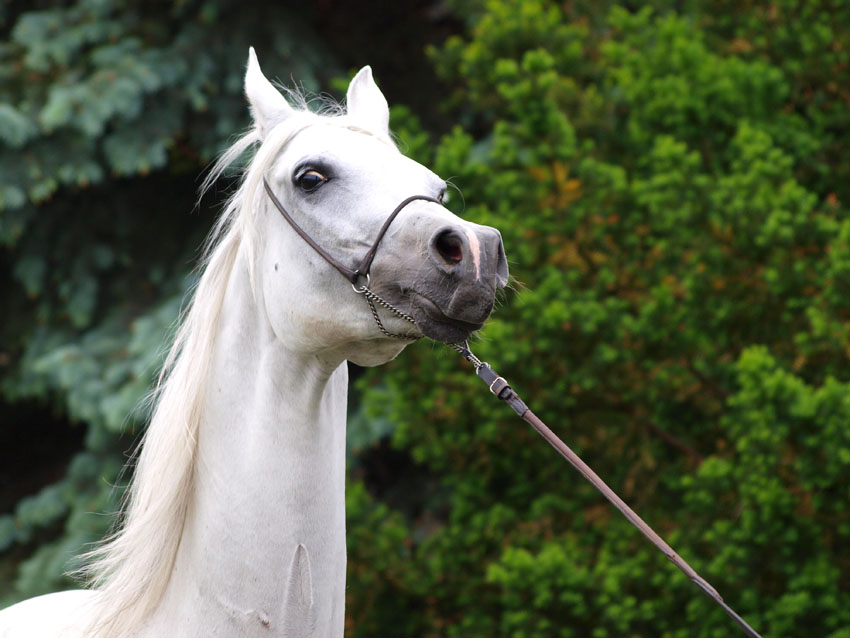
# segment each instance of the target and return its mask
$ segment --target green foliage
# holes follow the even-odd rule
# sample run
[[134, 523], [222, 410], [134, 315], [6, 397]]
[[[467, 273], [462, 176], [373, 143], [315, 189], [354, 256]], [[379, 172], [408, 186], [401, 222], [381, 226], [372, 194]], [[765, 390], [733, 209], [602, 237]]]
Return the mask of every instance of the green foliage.
[[[429, 51], [456, 126], [435, 145], [409, 109], [395, 108], [392, 121], [406, 152], [458, 185], [449, 205], [463, 216], [502, 230], [514, 280], [473, 349], [503, 373], [543, 417], [764, 635], [850, 636], [850, 490], [850, 162], [844, 148], [850, 129], [850, 8], [805, 0], [759, 3], [653, 1], [637, 11], [614, 2], [475, 1], [450, 3], [467, 30]], [[152, 4], [79, 0], [57, 9], [0, 4], [0, 23], [10, 34], [0, 46], [0, 230], [7, 287], [2, 294], [0, 389], [6, 403], [36, 399], [86, 426], [85, 442], [62, 471], [0, 518], [0, 603], [67, 586], [62, 574], [82, 545], [101, 534], [120, 494], [120, 468], [144, 417], [144, 396], [191, 277], [186, 271], [211, 215], [189, 217], [196, 176], [207, 161], [246, 123], [240, 76], [248, 43], [257, 46], [267, 67], [282, 69], [316, 89], [328, 60], [292, 11], [226, 2]], [[347, 636], [729, 636], [736, 631], [727, 618], [509, 411], [495, 402], [453, 352], [419, 343], [394, 363], [360, 378], [349, 443], [355, 471], [348, 487], [349, 562]], [[393, 445], [412, 459], [392, 489], [369, 489], [369, 457], [382, 458], [390, 431]]]
[[[248, 45], [255, 45], [270, 69], [286, 69], [313, 91], [335, 70], [308, 29], [289, 11], [263, 5], [261, 9], [222, 0], [200, 3], [161, 3], [79, 0], [71, 3], [0, 9], [0, 21], [9, 34], [0, 45], [0, 234], [6, 285], [1, 295], [4, 318], [0, 328], [0, 389], [5, 403], [39, 400], [87, 427], [83, 450], [68, 451], [68, 468], [59, 468], [60, 481], [20, 500], [14, 510], [0, 514], [0, 604], [71, 585], [64, 575], [86, 543], [101, 537], [112, 521], [101, 513], [116, 511], [121, 489], [112, 489], [145, 415], [144, 402], [184, 295], [193, 281], [188, 271], [212, 217], [210, 210], [192, 217], [198, 173], [248, 122], [241, 86]], [[2, 429], [18, 429], [24, 436], [28, 423], [2, 422]]]
[[[431, 51], [438, 73], [455, 88], [448, 100], [463, 125], [441, 139], [432, 164], [464, 191], [450, 203], [469, 218], [501, 228], [516, 283], [473, 348], [505, 375], [542, 416], [765, 635], [844, 635], [850, 628], [847, 554], [849, 517], [850, 325], [845, 159], [836, 157], [836, 141], [848, 133], [846, 48], [838, 44], [848, 34], [846, 9], [802, 2], [762, 7], [693, 2], [678, 13], [661, 4], [639, 11], [511, 0], [461, 5], [470, 31]], [[495, 402], [453, 355], [424, 344], [361, 383], [369, 410], [397, 425], [392, 439], [440, 482], [431, 502], [409, 519], [413, 535], [424, 528], [405, 573], [402, 591], [421, 591], [424, 614], [415, 636], [727, 636], [736, 631], [723, 615], [508, 410]], [[370, 606], [375, 624], [398, 609], [390, 596]], [[787, 18], [762, 21], [773, 10]]]

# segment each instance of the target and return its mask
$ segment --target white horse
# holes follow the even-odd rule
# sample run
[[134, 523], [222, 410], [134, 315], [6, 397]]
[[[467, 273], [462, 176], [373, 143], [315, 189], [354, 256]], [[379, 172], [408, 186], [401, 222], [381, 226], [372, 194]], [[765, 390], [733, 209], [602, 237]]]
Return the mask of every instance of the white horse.
[[196, 291], [160, 379], [156, 405], [137, 464], [122, 526], [93, 556], [94, 589], [51, 594], [19, 603], [0, 613], [0, 637], [261, 637], [343, 636], [346, 563], [344, 498], [347, 360], [371, 367], [395, 358], [410, 340], [423, 336], [459, 343], [487, 320], [497, 290], [506, 284], [507, 268], [499, 232], [461, 220], [433, 201], [417, 200], [407, 204], [382, 238], [371, 271], [372, 290], [416, 322], [379, 309], [387, 332], [410, 335], [408, 340], [382, 334], [361, 294], [288, 224], [264, 189], [263, 180], [301, 228], [338, 261], [354, 268], [391, 211], [410, 194], [442, 200], [446, 182], [399, 152], [390, 137], [388, 105], [366, 66], [349, 83], [346, 111], [323, 116], [309, 111], [303, 101], [294, 107], [264, 78], [252, 49], [244, 83], [255, 126], [218, 161], [208, 183], [251, 146], [257, 149], [240, 185], [213, 231]]

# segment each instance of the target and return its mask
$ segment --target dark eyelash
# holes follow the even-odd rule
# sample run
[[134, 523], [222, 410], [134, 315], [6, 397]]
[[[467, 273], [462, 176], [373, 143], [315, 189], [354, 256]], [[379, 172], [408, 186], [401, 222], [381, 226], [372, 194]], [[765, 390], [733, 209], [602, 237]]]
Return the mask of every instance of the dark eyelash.
[[322, 159], [307, 159], [296, 165], [293, 171], [293, 182], [296, 183], [303, 175], [311, 170], [314, 170], [323, 175], [329, 180], [334, 177], [334, 172], [332, 166]]

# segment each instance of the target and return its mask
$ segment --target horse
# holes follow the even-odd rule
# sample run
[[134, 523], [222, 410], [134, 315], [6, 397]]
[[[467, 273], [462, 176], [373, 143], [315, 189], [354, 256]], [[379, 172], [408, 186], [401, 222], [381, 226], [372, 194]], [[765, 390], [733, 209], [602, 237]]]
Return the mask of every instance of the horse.
[[[342, 637], [346, 573], [345, 504], [345, 446], [348, 361], [371, 367], [392, 360], [410, 343], [423, 337], [460, 344], [484, 324], [509, 273], [499, 231], [460, 219], [441, 205], [447, 182], [400, 152], [390, 133], [388, 103], [366, 66], [349, 83], [345, 106], [315, 113], [296, 91], [285, 96], [263, 75], [252, 47], [243, 84], [254, 125], [219, 158], [202, 187], [202, 192], [250, 149], [254, 154], [213, 228], [199, 268], [199, 279], [159, 378], [153, 406], [118, 529], [86, 557], [91, 588], [35, 597], [0, 612], [0, 635], [9, 638], [86, 637]], [[372, 255], [365, 270], [356, 267], [365, 249]]]

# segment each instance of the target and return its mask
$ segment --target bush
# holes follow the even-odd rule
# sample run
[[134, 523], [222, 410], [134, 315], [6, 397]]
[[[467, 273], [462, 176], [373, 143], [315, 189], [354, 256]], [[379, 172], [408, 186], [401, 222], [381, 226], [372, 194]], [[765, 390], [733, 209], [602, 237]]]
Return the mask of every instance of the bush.
[[[457, 125], [433, 147], [411, 111], [396, 108], [392, 120], [411, 154], [460, 186], [449, 205], [458, 213], [502, 230], [515, 281], [473, 349], [502, 373], [547, 421], [764, 635], [850, 636], [850, 491], [850, 161], [844, 148], [850, 129], [850, 7], [804, 0], [760, 3], [654, 1], [636, 12], [614, 1], [456, 0], [450, 4], [467, 29], [429, 52], [446, 89], [444, 103]], [[0, 4], [0, 24], [10, 32], [0, 51], [0, 226], [4, 271], [16, 282], [2, 292], [0, 386], [5, 404], [37, 400], [86, 431], [68, 464], [37, 477], [48, 486], [20, 500], [0, 520], [0, 600], [6, 602], [67, 586], [68, 559], [105, 530], [109, 520], [89, 514], [114, 507], [113, 482], [145, 414], [133, 408], [146, 390], [189, 279], [186, 271], [209, 217], [189, 218], [197, 172], [246, 120], [240, 78], [247, 44], [265, 42], [269, 63], [318, 89], [320, 69], [335, 68], [292, 11], [220, 1], [163, 5], [78, 0], [52, 9]], [[356, 448], [348, 495], [349, 539], [348, 636], [728, 636], [732, 623], [506, 408], [496, 402], [452, 351], [419, 343], [396, 362], [360, 378], [350, 441]], [[395, 471], [391, 486], [372, 480], [375, 464]], [[31, 425], [24, 422], [2, 424], [8, 441]], [[390, 429], [394, 451], [376, 440]]]
[[[472, 348], [507, 377], [536, 411], [700, 571], [764, 635], [841, 635], [850, 629], [848, 571], [850, 423], [850, 330], [847, 165], [838, 155], [838, 140], [848, 132], [848, 49], [848, 10], [804, 2], [754, 6], [690, 3], [684, 13], [663, 5], [631, 12], [615, 6], [491, 0], [474, 6], [459, 2], [470, 30], [431, 52], [460, 125], [442, 139], [433, 154], [433, 165], [462, 188], [450, 205], [468, 218], [501, 228], [516, 284]], [[727, 636], [736, 632], [728, 618], [695, 588], [505, 407], [498, 404], [454, 355], [422, 343], [387, 370], [369, 374], [361, 384], [369, 411], [398, 425], [392, 437], [436, 483], [407, 523], [414, 545], [383, 570], [393, 575], [393, 595], [371, 601], [362, 636], [392, 617], [398, 600], [419, 599], [419, 625], [413, 636]], [[349, 603], [362, 614], [364, 592], [352, 582]], [[387, 534], [398, 534], [398, 518], [388, 518]], [[351, 559], [358, 570], [366, 568], [356, 551]]]

